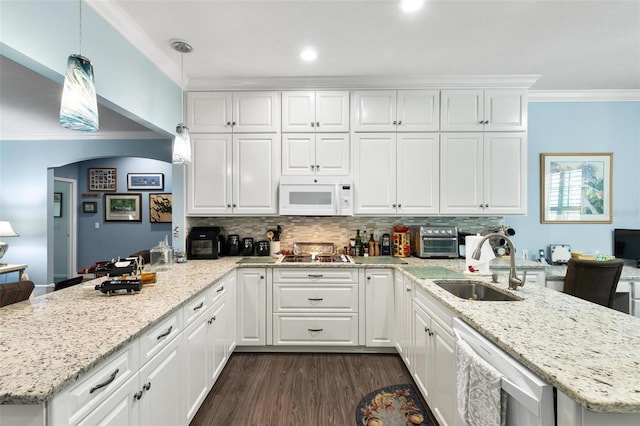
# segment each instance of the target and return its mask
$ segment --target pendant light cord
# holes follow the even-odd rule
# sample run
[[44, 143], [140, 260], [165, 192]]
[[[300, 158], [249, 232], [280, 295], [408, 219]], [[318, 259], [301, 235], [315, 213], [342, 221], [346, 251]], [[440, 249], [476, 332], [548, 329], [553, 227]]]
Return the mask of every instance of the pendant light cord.
[[82, 55], [82, 0], [79, 0], [79, 54]]

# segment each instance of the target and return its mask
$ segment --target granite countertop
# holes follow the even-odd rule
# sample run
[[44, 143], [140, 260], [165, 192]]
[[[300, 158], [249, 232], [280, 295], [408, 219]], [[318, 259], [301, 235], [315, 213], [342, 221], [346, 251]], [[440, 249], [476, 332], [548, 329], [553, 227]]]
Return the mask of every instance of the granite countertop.
[[[158, 273], [158, 282], [133, 295], [106, 296], [92, 289], [99, 279], [0, 309], [0, 404], [35, 404], [45, 402], [78, 377], [140, 335], [236, 267], [309, 267], [309, 265], [258, 263], [236, 264], [240, 258], [229, 257], [216, 260], [196, 260], [174, 265], [172, 270]], [[535, 285], [526, 285], [515, 292], [525, 300], [514, 302], [479, 302], [459, 299], [428, 280], [407, 275], [447, 307], [513, 357], [573, 399], [593, 411], [640, 414], [640, 319], [602, 307]], [[407, 273], [403, 268], [418, 266], [444, 267], [457, 272], [464, 272], [464, 259], [446, 260], [424, 260], [411, 257], [403, 259], [408, 265], [380, 264], [375, 266], [395, 269]], [[319, 264], [312, 267], [362, 267], [362, 265]], [[497, 286], [506, 291], [506, 275], [501, 274]]]

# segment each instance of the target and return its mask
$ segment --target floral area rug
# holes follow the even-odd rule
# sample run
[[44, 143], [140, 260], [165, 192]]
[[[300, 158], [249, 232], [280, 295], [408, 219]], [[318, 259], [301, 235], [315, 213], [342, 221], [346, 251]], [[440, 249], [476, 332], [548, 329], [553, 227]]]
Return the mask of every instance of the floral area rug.
[[385, 387], [377, 390], [367, 395], [361, 400], [356, 409], [356, 426], [433, 426], [421, 401], [416, 388], [411, 384], [403, 384]]

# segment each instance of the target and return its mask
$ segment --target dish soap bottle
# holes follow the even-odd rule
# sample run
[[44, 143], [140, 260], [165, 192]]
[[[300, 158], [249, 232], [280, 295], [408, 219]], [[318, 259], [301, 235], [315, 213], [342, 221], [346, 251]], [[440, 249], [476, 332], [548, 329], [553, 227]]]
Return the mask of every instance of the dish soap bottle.
[[165, 235], [164, 241], [160, 241], [158, 245], [150, 250], [150, 267], [151, 271], [165, 271], [171, 269], [173, 261], [173, 251], [172, 247], [168, 245], [168, 237], [169, 236]]

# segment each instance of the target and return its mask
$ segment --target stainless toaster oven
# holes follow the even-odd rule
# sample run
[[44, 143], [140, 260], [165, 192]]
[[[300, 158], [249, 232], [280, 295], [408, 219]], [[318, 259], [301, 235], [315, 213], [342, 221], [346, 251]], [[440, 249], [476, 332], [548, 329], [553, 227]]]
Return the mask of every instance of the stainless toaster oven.
[[459, 258], [458, 245], [458, 231], [456, 227], [432, 226], [421, 226], [412, 228], [411, 245], [412, 243], [412, 254], [417, 257], [424, 258]]

